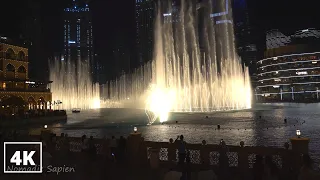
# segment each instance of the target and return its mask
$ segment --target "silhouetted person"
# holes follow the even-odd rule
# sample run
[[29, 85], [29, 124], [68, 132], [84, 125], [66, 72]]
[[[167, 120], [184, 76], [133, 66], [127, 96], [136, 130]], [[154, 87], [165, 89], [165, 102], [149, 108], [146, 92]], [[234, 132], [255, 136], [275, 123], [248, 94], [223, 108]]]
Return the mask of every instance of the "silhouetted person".
[[220, 141], [220, 147], [219, 154], [220, 154], [219, 158], [219, 162], [220, 178], [222, 179], [226, 179], [228, 175], [229, 165], [229, 160], [227, 154], [228, 150], [229, 151], [227, 146], [224, 140], [222, 138]]
[[272, 162], [272, 160], [271, 156], [266, 156], [265, 158], [264, 171], [265, 175], [264, 173], [264, 178], [267, 180], [277, 180], [278, 178], [278, 169], [276, 165]]
[[90, 140], [89, 138], [88, 143], [89, 148], [87, 149], [89, 149], [89, 153], [91, 157], [91, 158], [95, 158], [96, 152], [96, 148], [95, 143], [93, 137], [94, 136], [90, 136]]
[[122, 136], [121, 135], [119, 140], [118, 151], [119, 153], [118, 158], [121, 160], [119, 161], [123, 161], [125, 156], [126, 146], [126, 139]]
[[[181, 165], [182, 163], [183, 165], [186, 158], [186, 142], [184, 140], [184, 136], [182, 135], [179, 136], [181, 137], [178, 136], [175, 142], [178, 144], [178, 155], [179, 161], [177, 162]], [[180, 141], [179, 139], [180, 137]]]
[[264, 170], [263, 157], [260, 155], [256, 155], [256, 160], [253, 166], [253, 174], [254, 180], [262, 180], [264, 174]]
[[117, 141], [113, 135], [110, 143], [110, 149], [112, 157], [115, 162], [116, 159], [116, 153], [117, 145]]
[[103, 139], [102, 149], [104, 162], [105, 160], [106, 162], [109, 158], [110, 160], [111, 155], [110, 144], [110, 140], [105, 137]]
[[[319, 179], [319, 177], [313, 170], [312, 167], [312, 161], [309, 155], [308, 154], [304, 154], [302, 158], [303, 164], [300, 170], [300, 174], [299, 175], [298, 180], [312, 180]], [[316, 177], [317, 175], [318, 177]]]
[[169, 161], [173, 162], [171, 161], [176, 161], [176, 149], [174, 145], [174, 142], [172, 138], [170, 138], [169, 141], [168, 156]]
[[49, 165], [51, 165], [52, 156], [51, 155], [48, 151], [46, 143], [44, 141], [43, 146], [43, 156], [42, 154], [43, 158], [42, 156], [43, 160], [43, 170], [45, 176], [47, 173], [47, 169]]

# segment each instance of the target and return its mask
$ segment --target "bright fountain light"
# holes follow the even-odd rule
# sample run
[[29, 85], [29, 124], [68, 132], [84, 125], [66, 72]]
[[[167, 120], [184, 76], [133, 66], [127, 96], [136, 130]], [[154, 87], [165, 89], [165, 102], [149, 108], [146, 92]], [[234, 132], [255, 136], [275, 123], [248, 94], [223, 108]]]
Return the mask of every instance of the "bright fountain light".
[[100, 99], [94, 99], [93, 102], [92, 108], [95, 109], [101, 108], [100, 107]]
[[174, 100], [174, 91], [170, 89], [166, 89], [157, 87], [156, 85], [152, 85], [147, 98], [146, 107], [146, 113], [149, 119], [149, 124], [151, 124], [158, 119], [161, 123], [167, 121], [169, 117], [169, 113], [171, 110], [173, 106]]

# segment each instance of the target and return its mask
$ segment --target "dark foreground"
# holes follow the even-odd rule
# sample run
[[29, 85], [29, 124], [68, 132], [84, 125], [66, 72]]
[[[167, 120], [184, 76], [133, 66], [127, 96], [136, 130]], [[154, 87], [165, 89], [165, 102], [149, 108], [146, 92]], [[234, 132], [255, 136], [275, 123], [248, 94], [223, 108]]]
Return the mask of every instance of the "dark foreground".
[[[58, 137], [52, 134], [44, 134], [41, 136], [19, 136], [15, 134], [8, 137], [1, 138], [1, 142], [18, 141], [43, 141], [43, 157], [44, 167], [47, 167], [42, 174], [5, 174], [1, 173], [0, 179], [6, 179], [10, 180], [21, 179], [63, 179], [68, 180], [75, 179], [80, 180], [84, 179], [129, 180], [175, 180], [201, 180], [205, 179], [234, 180], [242, 179], [247, 180], [282, 179], [320, 179], [319, 174], [312, 170], [310, 159], [306, 158], [301, 159], [301, 163], [294, 164], [287, 164], [284, 162], [298, 162], [291, 159], [282, 162], [282, 169], [277, 168], [272, 162], [268, 162], [266, 152], [271, 152], [270, 149], [265, 149], [250, 147], [228, 147], [228, 153], [232, 151], [238, 151], [238, 155], [237, 160], [231, 159], [224, 155], [224, 151], [225, 145], [206, 145], [205, 143], [197, 145], [187, 145], [187, 152], [193, 152], [186, 157], [181, 164], [177, 164], [177, 157], [175, 151], [177, 147], [174, 141], [163, 143], [140, 141], [138, 150], [135, 148], [140, 137], [134, 133], [127, 139], [122, 138], [118, 141], [114, 141], [109, 139], [96, 139], [83, 137], [82, 139], [65, 137]], [[247, 163], [245, 170], [242, 167], [244, 154], [255, 149], [256, 156], [252, 163], [253, 168], [248, 169]], [[216, 165], [211, 164], [208, 157], [200, 155], [211, 151], [211, 148], [218, 148], [219, 154]], [[167, 148], [166, 161], [162, 158], [164, 148]], [[296, 153], [289, 149], [279, 149], [278, 151]], [[231, 161], [237, 162], [238, 166], [234, 167], [229, 166]], [[176, 172], [171, 179], [167, 177], [169, 172]], [[152, 148], [151, 152], [147, 152], [147, 148]], [[298, 168], [292, 169], [288, 167], [297, 167]], [[195, 152], [201, 152], [197, 156]], [[47, 158], [45, 153], [51, 156]]]

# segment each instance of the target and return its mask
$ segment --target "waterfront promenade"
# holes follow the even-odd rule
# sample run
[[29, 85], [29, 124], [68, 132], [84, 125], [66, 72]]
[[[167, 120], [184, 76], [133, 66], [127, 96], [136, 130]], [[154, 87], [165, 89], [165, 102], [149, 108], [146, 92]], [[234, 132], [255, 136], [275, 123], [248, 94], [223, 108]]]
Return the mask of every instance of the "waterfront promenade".
[[[63, 172], [58, 175], [55, 173], [47, 173], [47, 175], [3, 175], [1, 179], [11, 179], [20, 178], [26, 176], [36, 179], [155, 179], [164, 179], [168, 171], [187, 172], [190, 179], [199, 179], [200, 174], [210, 171], [216, 175], [219, 179], [253, 179], [255, 172], [260, 171], [255, 168], [259, 165], [261, 157], [265, 158], [270, 157], [275, 168], [279, 179], [297, 179], [302, 165], [301, 154], [307, 154], [309, 139], [301, 138], [291, 138], [291, 144], [286, 143], [283, 148], [255, 147], [246, 147], [244, 142], [240, 142], [238, 146], [227, 146], [222, 143], [217, 145], [210, 145], [203, 141], [202, 144], [186, 144], [188, 155], [185, 161], [182, 165], [177, 165], [179, 146], [172, 138], [167, 142], [153, 142], [145, 141], [139, 132], [132, 133], [127, 139], [118, 140], [116, 145], [115, 158], [112, 155], [112, 140], [104, 139], [61, 137], [54, 136], [48, 131], [43, 131], [42, 136], [22, 136], [14, 135], [1, 139], [4, 141], [38, 141], [41, 139], [47, 145], [44, 151], [48, 151], [52, 156], [51, 165], [57, 167], [69, 167], [74, 168], [75, 172]], [[83, 142], [94, 145], [93, 151], [89, 151], [83, 152]]]

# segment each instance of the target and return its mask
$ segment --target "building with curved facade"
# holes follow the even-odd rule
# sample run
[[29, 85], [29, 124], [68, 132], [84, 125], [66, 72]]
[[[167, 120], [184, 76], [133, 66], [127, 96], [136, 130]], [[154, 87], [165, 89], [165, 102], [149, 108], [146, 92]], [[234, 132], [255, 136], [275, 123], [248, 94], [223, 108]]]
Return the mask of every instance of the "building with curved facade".
[[303, 102], [320, 101], [320, 31], [315, 29], [306, 29], [304, 30], [298, 31], [294, 34], [290, 36], [286, 36], [280, 32], [274, 31], [267, 33], [267, 49], [265, 52], [265, 58], [257, 62], [257, 82], [255, 90], [256, 98], [261, 101], [299, 101]]

